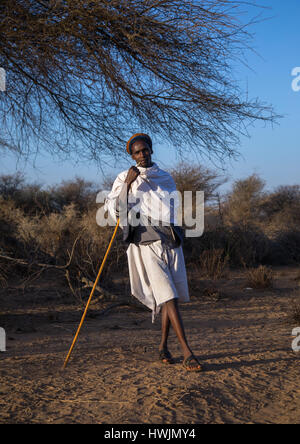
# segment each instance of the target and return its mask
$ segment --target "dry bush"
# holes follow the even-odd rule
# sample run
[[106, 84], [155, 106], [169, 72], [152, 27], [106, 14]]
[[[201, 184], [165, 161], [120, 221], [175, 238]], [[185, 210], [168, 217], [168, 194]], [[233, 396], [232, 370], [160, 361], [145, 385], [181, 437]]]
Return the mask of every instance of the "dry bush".
[[279, 265], [300, 264], [300, 231], [291, 229], [278, 232], [275, 234], [270, 243], [270, 250], [268, 255], [266, 259], [267, 263], [274, 265]]
[[23, 210], [26, 215], [33, 216], [43, 214], [48, 214], [54, 210], [53, 200], [51, 194], [48, 190], [43, 190], [42, 185], [38, 184], [27, 184], [14, 199], [14, 201], [17, 207]]
[[292, 305], [289, 314], [290, 314], [289, 318], [290, 317], [291, 322], [296, 323], [299, 325], [300, 325], [300, 303], [295, 301], [294, 302]]
[[1, 238], [0, 242], [1, 266], [8, 276], [13, 272], [18, 275], [30, 274], [36, 271], [36, 263], [42, 263], [48, 265], [54, 265], [62, 266], [67, 262], [69, 257], [68, 253], [71, 249], [74, 242], [74, 238], [77, 234], [79, 230], [79, 225], [76, 219], [76, 213], [73, 206], [66, 207], [61, 214], [53, 213], [44, 216], [36, 215], [26, 215], [23, 210], [17, 207], [13, 201], [9, 200], [0, 199]]
[[24, 216], [18, 219], [16, 237], [25, 244], [29, 248], [34, 246], [38, 246], [39, 250], [55, 260], [59, 264], [61, 259], [66, 257], [66, 250], [78, 234], [80, 230], [79, 221], [74, 205], [73, 205], [66, 206], [61, 213], [51, 213], [42, 217], [36, 216], [32, 217]]
[[270, 250], [270, 241], [260, 228], [248, 226], [247, 228], [236, 224], [226, 231], [226, 250], [229, 257], [231, 266], [238, 267], [242, 265], [251, 266], [257, 265], [265, 262]]
[[59, 184], [54, 186], [49, 189], [49, 193], [51, 194], [52, 204], [56, 211], [61, 212], [63, 209], [65, 207], [73, 204], [80, 213], [88, 211], [90, 207], [95, 206], [97, 192], [98, 190], [96, 185], [92, 182], [76, 176], [75, 180], [63, 181]]
[[211, 279], [216, 280], [221, 278], [225, 276], [228, 264], [228, 256], [226, 256], [224, 250], [220, 249], [214, 249], [212, 250], [207, 250], [202, 253], [199, 260], [200, 270], [205, 276]]
[[19, 221], [23, 218], [23, 214], [22, 210], [18, 209], [15, 204], [15, 202], [11, 199], [5, 199], [0, 195], [0, 209], [1, 231], [11, 234], [13, 234], [16, 227]]
[[186, 264], [189, 266], [193, 267], [194, 265], [199, 263], [199, 259], [204, 251], [222, 249], [226, 251], [227, 239], [227, 227], [220, 226], [213, 230], [205, 230], [202, 236], [198, 238], [185, 238], [183, 246], [185, 256]]
[[258, 175], [254, 174], [245, 179], [235, 181], [232, 191], [228, 195], [223, 207], [224, 220], [227, 226], [234, 226], [238, 225], [245, 228], [249, 226], [258, 225], [261, 219], [261, 203], [264, 196], [264, 189], [265, 183]]
[[255, 289], [263, 289], [272, 288], [273, 286], [273, 272], [270, 268], [261, 265], [257, 268], [248, 269], [246, 272], [247, 280], [247, 285]]
[[298, 284], [300, 287], [300, 271], [298, 271], [297, 276], [296, 274], [295, 280]]
[[50, 191], [42, 189], [42, 185], [34, 183], [30, 184], [26, 183], [24, 175], [19, 172], [11, 175], [0, 175], [0, 194], [4, 200], [8, 200], [13, 201], [15, 206], [23, 211], [27, 215], [33, 215], [44, 213], [50, 213], [53, 209]]
[[[15, 207], [15, 203], [10, 199], [7, 200], [0, 196], [0, 255], [5, 257], [7, 256], [15, 258], [25, 258], [29, 260], [32, 260], [25, 245], [18, 238], [18, 224], [23, 220], [24, 216], [23, 211]], [[17, 264], [2, 257], [0, 260], [0, 278], [2, 287], [6, 285], [10, 276], [15, 275], [19, 275], [23, 276], [25, 270]]]
[[275, 189], [275, 191], [266, 196], [262, 203], [261, 207], [264, 213], [264, 218], [266, 226], [266, 230], [270, 235], [283, 231], [297, 230], [300, 222], [300, 185], [295, 185], [293, 186], [281, 186]]
[[17, 196], [19, 195], [25, 184], [25, 178], [23, 174], [19, 172], [16, 173], [11, 175], [0, 175], [0, 195], [1, 195], [3, 199], [13, 199]]
[[[114, 227], [99, 227], [96, 222], [96, 210], [90, 210], [82, 213], [78, 212], [74, 204], [65, 206], [60, 213], [54, 212], [43, 215], [28, 216], [11, 201], [1, 199], [0, 204], [1, 236], [0, 241], [0, 254], [3, 256], [0, 263], [0, 285], [6, 283], [9, 269], [21, 266], [25, 273], [36, 272], [37, 266], [46, 270], [48, 266], [57, 267], [57, 272], [64, 274], [73, 293], [78, 299], [82, 298], [83, 277], [89, 281], [94, 281], [107, 248], [113, 232]], [[108, 284], [111, 272], [117, 270], [121, 272], [126, 268], [126, 247], [120, 241], [121, 233], [119, 230], [118, 238], [114, 243], [101, 278], [101, 282]], [[8, 239], [15, 241], [15, 245], [9, 244]], [[4, 259], [9, 256], [12, 260]]]
[[0, 250], [6, 252], [11, 252], [18, 256], [19, 255], [24, 253], [23, 247], [22, 243], [18, 241], [18, 225], [26, 220], [26, 224], [30, 224], [30, 219], [26, 217], [21, 209], [17, 208], [14, 202], [10, 199], [6, 200], [0, 195]]
[[[81, 295], [82, 279], [95, 280], [102, 259], [106, 251], [113, 231], [111, 227], [100, 228], [96, 223], [96, 186], [91, 182], [78, 178], [72, 181], [66, 181], [43, 192], [47, 195], [47, 206], [40, 201], [41, 205], [37, 204], [38, 192], [42, 190], [36, 185], [26, 185], [23, 176], [17, 174], [0, 178], [0, 189], [4, 193], [0, 198], [0, 246], [1, 264], [0, 282], [4, 285], [11, 268], [15, 274], [19, 273], [26, 274], [36, 272], [38, 266], [45, 269], [49, 266], [58, 267], [58, 272], [65, 273], [68, 283], [72, 288], [74, 294]], [[113, 266], [124, 270], [124, 260], [126, 256], [124, 246], [119, 242], [115, 242], [102, 275], [103, 283]], [[62, 268], [68, 265], [66, 269]]]
[[101, 185], [101, 190], [106, 191], [106, 190], [110, 191], [111, 190], [116, 179], [117, 178], [113, 175], [106, 175], [103, 179]]
[[[70, 271], [70, 277], [73, 286], [76, 292], [81, 295], [81, 292], [83, 279], [93, 282], [97, 275], [104, 256], [106, 252], [115, 227], [99, 227], [96, 223], [96, 215], [95, 211], [91, 210], [83, 215], [80, 224], [81, 230], [81, 235], [76, 248]], [[99, 285], [110, 286], [112, 273], [126, 273], [127, 262], [126, 249], [128, 247], [121, 242], [122, 235], [120, 230], [113, 244], [105, 266], [101, 276], [101, 281]]]
[[42, 185], [37, 183], [26, 183], [24, 176], [20, 172], [10, 175], [0, 175], [0, 196], [5, 200], [13, 201], [16, 207], [22, 210], [27, 215], [31, 216], [62, 212], [65, 207], [73, 204], [79, 212], [86, 212], [90, 208], [96, 206], [96, 196], [99, 188], [95, 183], [76, 176], [74, 180], [64, 181], [58, 184], [44, 189]]
[[204, 191], [205, 201], [211, 201], [216, 199], [217, 195], [217, 189], [227, 181], [227, 179], [223, 177], [215, 171], [204, 167], [201, 165], [191, 165], [185, 162], [181, 162], [168, 171], [173, 178], [176, 184], [177, 190], [183, 195], [183, 191], [193, 191], [191, 192]]
[[257, 265], [261, 263], [265, 263], [265, 259], [269, 253], [270, 244], [268, 239], [261, 230], [254, 228], [244, 228], [239, 226], [229, 227], [219, 225], [216, 229], [210, 230], [206, 230], [201, 238], [186, 238], [184, 244], [184, 249], [187, 263], [192, 265], [197, 262], [203, 251], [224, 250], [224, 254], [228, 257], [228, 264], [232, 267], [239, 267], [244, 265], [251, 266]]
[[[49, 215], [38, 218], [31, 219], [29, 225], [27, 219], [23, 219], [18, 228], [18, 232], [24, 242], [29, 245], [35, 243], [38, 247], [40, 251], [47, 255], [58, 265], [64, 265], [70, 258], [72, 249], [76, 240], [76, 247], [73, 252], [72, 260], [66, 275], [68, 282], [71, 287], [74, 294], [81, 297], [82, 280], [83, 278], [94, 281], [98, 273], [99, 267], [106, 251], [113, 232], [113, 227], [99, 227], [96, 223], [96, 211], [92, 210], [82, 214], [77, 211], [74, 204], [65, 207], [61, 213], [52, 213]], [[107, 281], [106, 276], [110, 274], [111, 267], [119, 269], [124, 266], [125, 251], [123, 245], [116, 241], [112, 248], [105, 268], [101, 277], [101, 283]]]
[[[11, 274], [31, 273], [31, 264], [41, 263], [60, 267], [76, 295], [81, 297], [82, 279], [94, 280], [112, 235], [114, 227], [99, 227], [96, 222], [95, 185], [80, 178], [60, 184], [44, 191], [39, 185], [26, 184], [22, 175], [17, 174], [10, 176], [0, 176], [0, 255], [0, 285], [5, 286]], [[212, 279], [219, 279], [225, 275], [227, 267], [252, 267], [262, 264], [283, 264], [300, 263], [300, 230], [290, 228], [274, 231], [271, 238], [256, 224], [250, 225], [251, 218], [248, 211], [251, 207], [248, 201], [241, 209], [239, 223], [226, 225], [223, 218], [223, 208], [219, 208], [219, 212], [211, 207], [206, 218], [206, 230], [201, 238], [186, 238], [184, 244], [185, 257], [187, 266], [196, 267], [197, 271]], [[233, 209], [238, 210], [238, 203], [248, 196], [251, 202], [257, 201], [259, 212], [263, 207], [266, 222], [274, 221], [282, 211], [288, 211], [288, 207], [281, 208], [283, 196], [289, 196], [293, 209], [293, 216], [297, 215], [298, 187], [284, 187], [265, 202], [265, 207], [261, 206], [263, 183], [256, 176], [252, 176], [236, 185], [231, 196], [235, 196]], [[176, 178], [179, 188], [195, 190], [202, 188], [206, 190], [208, 198], [212, 201], [221, 179], [209, 171], [181, 164]], [[124, 276], [127, 272], [126, 246], [121, 241], [122, 235], [120, 229], [101, 277], [102, 284], [109, 286], [111, 282], [110, 276], [117, 271]], [[267, 288], [272, 280], [264, 267], [249, 271], [254, 282], [248, 284], [255, 288]], [[15, 264], [4, 256], [24, 260]], [[61, 268], [68, 264], [67, 271]], [[228, 209], [225, 202], [225, 214]], [[106, 179], [109, 186], [110, 179]]]
[[6, 287], [7, 283], [8, 275], [4, 267], [0, 265], [0, 287]]

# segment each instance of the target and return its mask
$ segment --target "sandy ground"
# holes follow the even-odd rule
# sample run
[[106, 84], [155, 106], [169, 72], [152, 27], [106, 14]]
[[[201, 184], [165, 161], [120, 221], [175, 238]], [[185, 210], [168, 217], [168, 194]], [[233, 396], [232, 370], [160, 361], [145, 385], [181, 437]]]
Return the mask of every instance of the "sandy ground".
[[216, 282], [220, 295], [204, 296], [203, 289], [213, 283], [192, 278], [191, 302], [181, 307], [189, 343], [205, 367], [201, 374], [189, 374], [183, 369], [181, 352], [172, 331], [170, 339], [170, 349], [177, 361], [173, 366], [165, 366], [157, 361], [157, 348], [160, 338], [160, 323], [151, 324], [151, 313], [130, 307], [118, 307], [104, 316], [98, 313], [106, 307], [98, 304], [92, 306], [67, 369], [63, 371], [62, 366], [82, 313], [82, 308], [71, 299], [67, 292], [37, 283], [25, 292], [11, 288], [0, 292], [0, 326], [5, 328], [7, 333], [7, 351], [0, 354], [0, 423], [53, 423], [160, 424], [237, 423], [300, 423], [299, 353], [293, 352], [291, 346], [293, 324], [288, 322], [288, 315], [292, 302], [300, 299], [299, 284], [295, 281], [296, 269], [276, 269], [275, 287], [271, 290], [263, 291], [244, 290], [246, 282], [241, 273], [231, 273], [230, 279]]

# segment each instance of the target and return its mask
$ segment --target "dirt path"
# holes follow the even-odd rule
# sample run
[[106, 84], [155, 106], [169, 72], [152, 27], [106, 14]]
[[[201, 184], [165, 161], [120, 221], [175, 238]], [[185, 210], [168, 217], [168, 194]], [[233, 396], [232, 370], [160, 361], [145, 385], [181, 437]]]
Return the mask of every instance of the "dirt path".
[[182, 367], [180, 350], [172, 333], [169, 347], [177, 360], [175, 365], [166, 367], [157, 362], [157, 347], [160, 336], [160, 322], [152, 325], [150, 313], [124, 307], [116, 309], [106, 316], [97, 316], [97, 309], [92, 309], [84, 327], [67, 369], [63, 372], [62, 365], [82, 313], [76, 306], [62, 304], [54, 309], [53, 303], [38, 304], [38, 297], [22, 308], [14, 309], [6, 305], [3, 294], [0, 324], [7, 332], [7, 351], [0, 354], [0, 423], [147, 423], [180, 424], [211, 423], [300, 423], [299, 355], [291, 350], [292, 326], [286, 320], [287, 310], [295, 296], [292, 280], [287, 277], [277, 281], [275, 290], [262, 293], [242, 291], [239, 278], [222, 283], [222, 289], [228, 295], [218, 301], [193, 295], [192, 302], [181, 308], [191, 346], [206, 368], [202, 374], [189, 374]]

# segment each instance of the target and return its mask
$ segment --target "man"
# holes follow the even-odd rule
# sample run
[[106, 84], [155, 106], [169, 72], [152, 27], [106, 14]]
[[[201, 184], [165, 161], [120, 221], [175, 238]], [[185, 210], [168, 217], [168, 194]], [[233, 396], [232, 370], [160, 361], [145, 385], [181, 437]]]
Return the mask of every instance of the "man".
[[[118, 175], [111, 192], [108, 196], [105, 203], [107, 209], [113, 217], [120, 217], [120, 224], [123, 230], [124, 240], [129, 243], [127, 253], [132, 294], [153, 311], [153, 320], [162, 308], [162, 336], [159, 348], [159, 356], [162, 363], [170, 364], [174, 362], [168, 347], [168, 337], [171, 324], [174, 329], [182, 349], [184, 358], [183, 365], [189, 371], [201, 371], [201, 366], [189, 347], [186, 337], [178, 306], [178, 300], [185, 302], [189, 301], [189, 296], [185, 265], [181, 244], [182, 236], [179, 227], [175, 225], [176, 219], [176, 204], [167, 197], [176, 193], [176, 186], [171, 176], [152, 162], [152, 140], [147, 134], [139, 133], [131, 137], [127, 144], [127, 152], [137, 164]], [[137, 202], [133, 199], [138, 197], [139, 205], [131, 205]]]

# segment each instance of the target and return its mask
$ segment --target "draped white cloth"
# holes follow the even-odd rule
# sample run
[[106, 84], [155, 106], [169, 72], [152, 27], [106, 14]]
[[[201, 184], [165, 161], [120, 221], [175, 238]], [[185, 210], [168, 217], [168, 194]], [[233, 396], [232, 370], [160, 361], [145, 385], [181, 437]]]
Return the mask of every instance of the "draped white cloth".
[[164, 246], [160, 240], [147, 245], [140, 245], [130, 244], [127, 251], [131, 289], [132, 294], [142, 303], [152, 310], [152, 322], [154, 322], [156, 316], [159, 312], [162, 304], [170, 300], [177, 298], [182, 302], [186, 302], [190, 301], [187, 280], [185, 264], [182, 247], [171, 249]]
[[[169, 249], [159, 240], [148, 245], [141, 245], [130, 244], [127, 251], [131, 289], [132, 294], [141, 302], [152, 310], [152, 318], [153, 322], [163, 303], [176, 297], [183, 302], [189, 301], [189, 295], [185, 265], [182, 247]], [[142, 216], [150, 217], [152, 222], [159, 221], [167, 224], [176, 223], [178, 201], [175, 182], [170, 174], [161, 169], [154, 163], [150, 168], [138, 167], [140, 174], [132, 184], [128, 197], [128, 211], [134, 207], [134, 211], [139, 211]], [[118, 200], [126, 202], [127, 190], [125, 182], [128, 172], [127, 170], [119, 174], [114, 183], [112, 189], [105, 202], [105, 208], [116, 221], [116, 212]], [[127, 220], [131, 223], [130, 214]]]
[[[132, 184], [128, 196], [128, 207], [129, 211], [134, 208], [134, 211], [139, 211], [142, 216], [149, 217], [154, 224], [158, 221], [168, 224], [177, 222], [177, 214], [179, 202], [175, 183], [170, 174], [162, 170], [154, 163], [152, 167], [147, 168], [137, 167], [141, 173]], [[129, 171], [127, 170], [119, 174], [114, 183], [111, 191], [107, 197], [105, 204], [105, 209], [109, 211], [110, 215], [116, 220], [116, 210], [118, 198], [126, 202], [126, 187], [125, 180]], [[131, 222], [130, 213], [128, 219]], [[124, 221], [121, 219], [121, 226]]]

